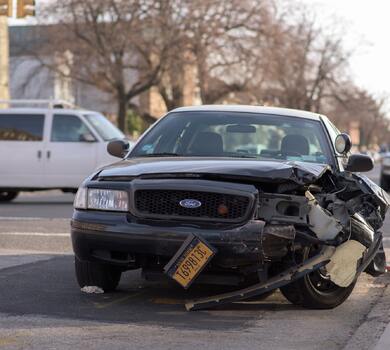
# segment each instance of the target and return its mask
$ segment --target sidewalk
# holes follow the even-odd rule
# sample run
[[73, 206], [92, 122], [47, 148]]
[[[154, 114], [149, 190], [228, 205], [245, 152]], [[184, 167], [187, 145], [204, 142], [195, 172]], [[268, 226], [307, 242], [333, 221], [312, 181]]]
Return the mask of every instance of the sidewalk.
[[[390, 348], [390, 320], [389, 321], [382, 335], [374, 349], [375, 350], [389, 350]], [[389, 249], [386, 249], [386, 253], [388, 261], [390, 256], [389, 255]], [[390, 314], [390, 311], [388, 308], [388, 313]], [[388, 266], [390, 266], [389, 262], [388, 262]], [[390, 271], [388, 273], [390, 276]], [[390, 315], [389, 314], [389, 319], [390, 317]]]

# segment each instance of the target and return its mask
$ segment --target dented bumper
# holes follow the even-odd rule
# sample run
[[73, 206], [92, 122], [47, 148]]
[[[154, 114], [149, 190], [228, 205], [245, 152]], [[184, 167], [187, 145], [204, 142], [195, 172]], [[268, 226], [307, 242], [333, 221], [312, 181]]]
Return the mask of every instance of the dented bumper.
[[[126, 214], [116, 213], [107, 213], [87, 211], [75, 211], [71, 225], [71, 233], [73, 248], [77, 257], [82, 260], [98, 260], [125, 265], [130, 263], [134, 256], [156, 256], [162, 258], [171, 258], [181, 246], [190, 233], [204, 238], [219, 251], [214, 261], [222, 266], [236, 266], [259, 263], [261, 256], [261, 234], [266, 223], [261, 220], [251, 220], [242, 225], [223, 227], [193, 227], [182, 225], [159, 224], [155, 225], [135, 221]], [[128, 253], [128, 259], [117, 259], [121, 252]]]

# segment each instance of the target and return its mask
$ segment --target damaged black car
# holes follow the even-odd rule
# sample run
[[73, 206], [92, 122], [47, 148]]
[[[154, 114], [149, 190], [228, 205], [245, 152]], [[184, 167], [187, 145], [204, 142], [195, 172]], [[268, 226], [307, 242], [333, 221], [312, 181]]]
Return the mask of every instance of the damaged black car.
[[72, 224], [72, 241], [75, 254], [75, 269], [79, 286], [97, 286], [108, 292], [116, 289], [123, 271], [141, 268], [145, 277], [166, 276], [187, 289], [194, 283], [209, 283], [236, 286], [227, 293], [189, 301], [185, 304], [188, 310], [207, 308], [267, 293], [278, 288], [290, 302], [304, 307], [323, 309], [336, 307], [346, 300], [351, 293], [361, 272], [376, 276], [385, 272], [385, 258], [380, 229], [390, 202], [386, 192], [359, 172], [371, 171], [373, 163], [369, 156], [350, 153], [351, 141], [348, 135], [341, 133], [325, 116], [297, 110], [249, 106], [199, 106], [175, 109], [159, 120], [145, 133], [130, 151], [125, 141], [115, 140], [108, 143], [108, 153], [123, 159], [97, 171], [84, 181], [75, 198]]

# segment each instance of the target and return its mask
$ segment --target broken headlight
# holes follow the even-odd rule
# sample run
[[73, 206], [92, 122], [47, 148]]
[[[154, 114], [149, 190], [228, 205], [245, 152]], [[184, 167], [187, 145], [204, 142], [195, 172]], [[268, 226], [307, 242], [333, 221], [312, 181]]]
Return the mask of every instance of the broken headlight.
[[79, 188], [74, 203], [74, 207], [77, 209], [92, 209], [96, 210], [119, 211], [128, 211], [128, 192], [119, 190], [95, 189]]

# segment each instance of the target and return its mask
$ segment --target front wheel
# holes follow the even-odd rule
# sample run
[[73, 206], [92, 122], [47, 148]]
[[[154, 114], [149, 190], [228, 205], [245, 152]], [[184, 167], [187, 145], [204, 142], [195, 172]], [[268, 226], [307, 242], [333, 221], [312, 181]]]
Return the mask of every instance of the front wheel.
[[[352, 292], [356, 283], [356, 280], [347, 287], [341, 287], [332, 282], [326, 274], [323, 268], [306, 275], [300, 279], [280, 288], [281, 293], [285, 296], [287, 300], [296, 305], [311, 309], [332, 309], [343, 303], [349, 296]], [[314, 255], [313, 249], [305, 249], [303, 252], [303, 261]]]
[[0, 202], [9, 202], [16, 198], [18, 194], [18, 192], [16, 191], [1, 191], [0, 189]]
[[121, 276], [121, 270], [117, 267], [106, 264], [102, 264], [97, 262], [82, 261], [75, 257], [75, 270], [78, 283], [81, 288], [88, 286], [96, 286], [102, 288], [106, 292], [110, 292], [115, 290], [120, 280]]

